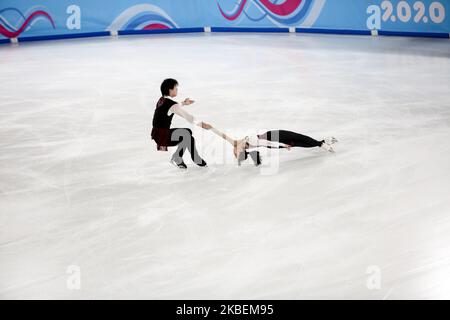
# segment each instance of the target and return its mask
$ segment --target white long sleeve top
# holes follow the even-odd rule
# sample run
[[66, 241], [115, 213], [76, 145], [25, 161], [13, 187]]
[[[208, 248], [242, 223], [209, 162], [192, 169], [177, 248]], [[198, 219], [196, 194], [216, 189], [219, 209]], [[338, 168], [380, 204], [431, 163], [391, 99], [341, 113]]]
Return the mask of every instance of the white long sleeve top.
[[[175, 103], [170, 109], [169, 107], [168, 115], [175, 114], [179, 115], [180, 116], [189, 122], [199, 126], [201, 126], [202, 121], [201, 121], [197, 119], [183, 108], [181, 103]], [[169, 99], [173, 101], [174, 101], [171, 97], [167, 96], [165, 98]]]

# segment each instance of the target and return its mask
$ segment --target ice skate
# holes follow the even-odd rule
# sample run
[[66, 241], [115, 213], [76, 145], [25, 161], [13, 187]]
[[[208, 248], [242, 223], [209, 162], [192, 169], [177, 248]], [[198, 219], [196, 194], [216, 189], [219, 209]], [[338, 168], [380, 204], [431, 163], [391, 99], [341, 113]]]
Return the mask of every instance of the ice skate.
[[238, 166], [240, 166], [242, 162], [246, 160], [248, 156], [249, 153], [246, 151], [244, 150], [240, 152], [237, 157], [238, 162]]
[[335, 152], [332, 146], [333, 145], [330, 145], [325, 142], [323, 142], [321, 146], [321, 148], [329, 152], [333, 153]]
[[324, 142], [328, 145], [332, 145], [337, 142], [339, 141], [334, 137], [328, 137], [324, 139]]
[[187, 167], [182, 158], [178, 158], [172, 157], [170, 161], [173, 165], [182, 170], [187, 170]]
[[256, 167], [257, 166], [258, 166], [262, 164], [262, 160], [260, 154], [260, 152], [258, 151], [250, 151], [252, 152], [248, 152], [248, 153], [252, 159]]
[[207, 168], [208, 166], [206, 162], [205, 162], [202, 158], [201, 163], [195, 163], [198, 165], [196, 166], [203, 167]]

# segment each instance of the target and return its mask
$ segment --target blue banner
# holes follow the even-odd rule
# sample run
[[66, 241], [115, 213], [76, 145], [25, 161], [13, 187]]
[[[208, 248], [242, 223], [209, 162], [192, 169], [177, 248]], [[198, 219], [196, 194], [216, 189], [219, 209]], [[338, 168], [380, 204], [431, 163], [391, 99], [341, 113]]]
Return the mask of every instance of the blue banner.
[[161, 30], [203, 27], [285, 28], [287, 27], [363, 31], [374, 30], [404, 32], [439, 33], [450, 33], [449, 0], [398, 1], [364, 0], [237, 0], [151, 0], [144, 1], [134, 0], [113, 1], [109, 0], [64, 0], [42, 1], [16, 0], [0, 0], [0, 39], [60, 35], [71, 35], [83, 33], [150, 30]]

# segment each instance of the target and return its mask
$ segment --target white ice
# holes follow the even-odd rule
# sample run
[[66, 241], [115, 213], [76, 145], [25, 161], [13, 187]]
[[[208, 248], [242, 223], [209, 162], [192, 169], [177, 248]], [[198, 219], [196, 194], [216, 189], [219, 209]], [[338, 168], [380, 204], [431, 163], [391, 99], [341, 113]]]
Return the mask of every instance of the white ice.
[[[450, 40], [291, 34], [185, 34], [68, 40], [0, 46], [0, 298], [122, 299], [271, 299], [342, 298], [347, 299], [450, 298]], [[198, 128], [194, 132], [200, 153], [209, 164], [209, 169], [197, 168], [185, 154], [188, 172], [183, 175], [167, 161], [174, 150], [158, 153], [148, 133], [161, 81], [172, 76], [180, 82], [179, 98], [190, 97], [196, 101], [188, 111], [235, 137], [242, 137], [246, 132], [267, 129], [290, 129], [319, 139], [331, 135], [340, 139], [334, 155], [319, 149], [263, 150], [265, 164], [259, 169], [247, 163], [239, 168], [233, 161], [231, 145], [223, 144], [219, 137]], [[190, 127], [178, 117], [173, 126]]]

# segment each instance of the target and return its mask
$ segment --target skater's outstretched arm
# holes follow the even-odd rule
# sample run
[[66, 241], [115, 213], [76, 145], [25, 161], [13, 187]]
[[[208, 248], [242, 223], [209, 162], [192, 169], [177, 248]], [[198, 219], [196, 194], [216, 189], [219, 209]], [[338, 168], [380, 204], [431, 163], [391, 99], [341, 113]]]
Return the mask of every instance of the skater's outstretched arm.
[[235, 157], [238, 158], [239, 154], [245, 150], [246, 146], [246, 142], [244, 139], [238, 140], [232, 138], [218, 129], [211, 126], [210, 130], [228, 142], [233, 146], [233, 152]]
[[172, 113], [176, 114], [180, 116], [189, 122], [208, 130], [211, 128], [211, 125], [205, 122], [201, 121], [197, 119], [183, 108], [180, 106], [188, 105], [192, 104], [194, 101], [187, 98], [180, 104], [178, 103], [172, 106], [169, 110], [169, 115]]
[[237, 144], [237, 140], [234, 139], [230, 137], [226, 134], [222, 132], [216, 128], [212, 126], [211, 125], [210, 130], [222, 138], [227, 141], [234, 146], [238, 145]]

